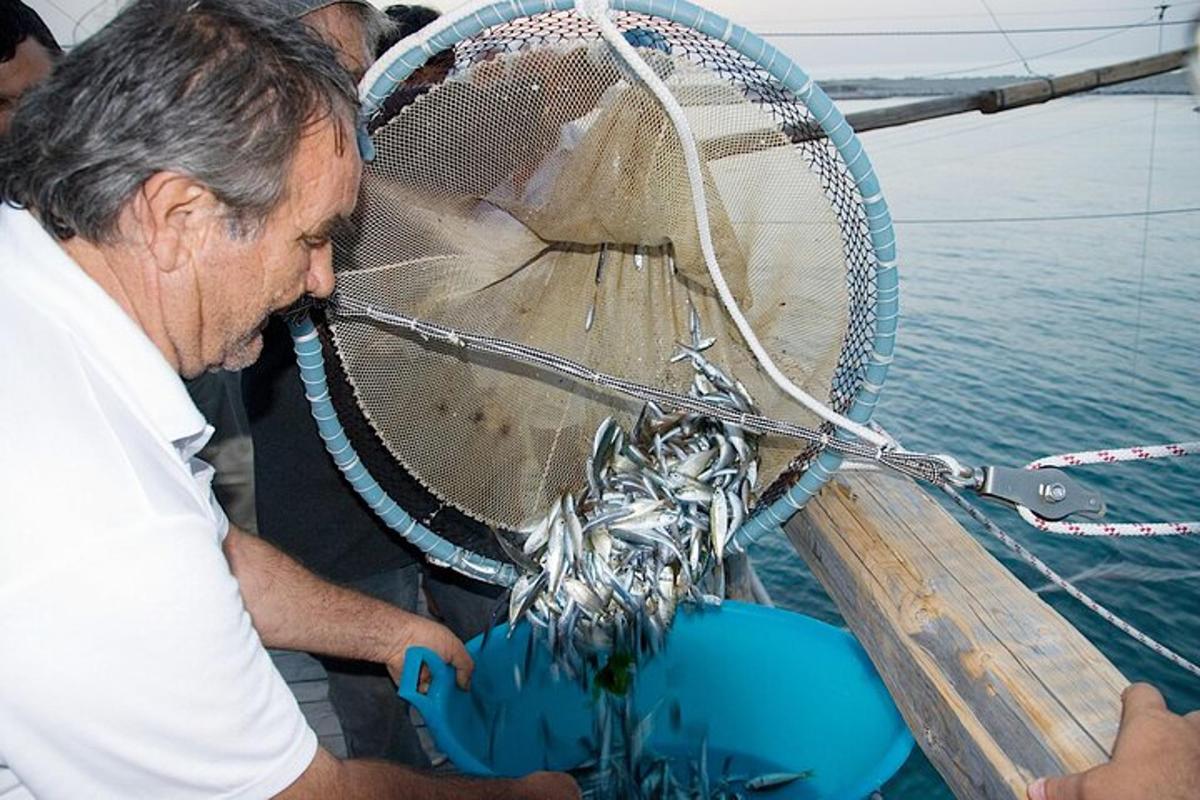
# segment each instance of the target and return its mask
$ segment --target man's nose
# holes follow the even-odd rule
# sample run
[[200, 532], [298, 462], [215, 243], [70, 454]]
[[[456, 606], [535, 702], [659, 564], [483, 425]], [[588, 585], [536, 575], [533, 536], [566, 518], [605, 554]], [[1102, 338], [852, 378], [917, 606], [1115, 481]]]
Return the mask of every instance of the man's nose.
[[321, 299], [329, 298], [334, 289], [335, 281], [332, 264], [332, 245], [326, 245], [313, 253], [312, 260], [307, 276], [306, 289], [307, 293]]

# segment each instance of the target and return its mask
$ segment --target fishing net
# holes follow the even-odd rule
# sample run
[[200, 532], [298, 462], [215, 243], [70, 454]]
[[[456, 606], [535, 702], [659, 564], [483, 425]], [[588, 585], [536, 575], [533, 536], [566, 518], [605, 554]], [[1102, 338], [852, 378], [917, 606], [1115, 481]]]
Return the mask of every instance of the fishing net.
[[[725, 312], [705, 266], [680, 137], [660, 102], [583, 15], [548, 10], [486, 26], [466, 38], [443, 33], [454, 67], [430, 88], [400, 83], [376, 106], [371, 124], [376, 157], [365, 171], [352, 234], [334, 242], [339, 298], [556, 354], [604, 373], [685, 394], [695, 375], [689, 362], [672, 363], [679, 343], [691, 341], [694, 322], [714, 343], [705, 355], [741, 381], [764, 415], [831, 432], [829, 425], [787, 397], [764, 372]], [[852, 168], [806, 101], [769, 69], [718, 37], [661, 15], [614, 9], [610, 18], [682, 106], [699, 154], [713, 249], [732, 294], [767, 353], [793, 382], [840, 414], [851, 410], [877, 357], [877, 257], [870, 214]], [[594, 432], [607, 416], [631, 426], [642, 403], [527, 364], [469, 351], [357, 315], [340, 314], [336, 303], [325, 317], [326, 359], [343, 389], [333, 393], [338, 410], [359, 422], [350, 437], [387, 491], [424, 524], [459, 542], [475, 526], [510, 532], [583, 485]], [[781, 495], [801, 477], [819, 453], [792, 440], [767, 435], [760, 440], [760, 507]]]

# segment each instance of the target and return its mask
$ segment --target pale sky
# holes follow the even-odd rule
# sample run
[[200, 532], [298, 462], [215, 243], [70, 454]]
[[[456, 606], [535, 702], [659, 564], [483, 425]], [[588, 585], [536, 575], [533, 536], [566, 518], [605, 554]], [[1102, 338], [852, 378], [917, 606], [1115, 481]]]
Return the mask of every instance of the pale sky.
[[[946, 73], [978, 75], [1027, 74], [1013, 47], [1020, 51], [1035, 74], [1057, 74], [1152, 54], [1159, 49], [1159, 27], [1118, 30], [1106, 27], [1153, 22], [1158, 14], [1154, 3], [1135, 0], [986, 0], [926, 0], [841, 0], [836, 5], [780, 0], [702, 0], [701, 4], [764, 35], [783, 32], [846, 33], [921, 31], [989, 31], [997, 29], [987, 7], [1011, 35], [1012, 45], [999, 34], [916, 36], [858, 36], [776, 37], [771, 39], [817, 78], [900, 77]], [[124, 4], [123, 0], [27, 0], [43, 17], [63, 44], [75, 43], [96, 30]], [[1166, 10], [1165, 22], [1184, 22], [1200, 16], [1200, 0], [1173, 1]], [[1190, 25], [1180, 24], [1161, 28], [1164, 50], [1185, 46]], [[1031, 29], [1082, 27], [1094, 29], [1050, 32], [1026, 32]], [[445, 10], [457, 3], [433, 1], [427, 4]], [[371, 0], [385, 6], [388, 0]]]

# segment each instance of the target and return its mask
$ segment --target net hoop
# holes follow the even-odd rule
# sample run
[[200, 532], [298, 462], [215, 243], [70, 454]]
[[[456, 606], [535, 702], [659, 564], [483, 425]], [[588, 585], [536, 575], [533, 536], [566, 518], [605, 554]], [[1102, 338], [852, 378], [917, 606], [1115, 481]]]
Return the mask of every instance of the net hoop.
[[[877, 177], [861, 143], [838, 108], [809, 75], [780, 50], [746, 28], [684, 0], [610, 0], [610, 9], [656, 16], [690, 28], [722, 42], [761, 67], [804, 103], [842, 160], [861, 197], [875, 260], [875, 331], [862, 380], [846, 418], [865, 425], [873, 413], [893, 357], [898, 318], [898, 277], [895, 236], [891, 216]], [[292, 326], [304, 387], [328, 450], [357, 491], [391, 528], [438, 563], [446, 564], [470, 576], [507, 586], [516, 579], [513, 567], [461, 548], [419, 523], [400, 508], [358, 460], [330, 402], [318, 340], [307, 317]], [[450, 12], [387, 51], [365, 75], [359, 89], [365, 116], [373, 116], [388, 96], [431, 57], [494, 26], [527, 16], [575, 9], [575, 0], [482, 0]], [[795, 484], [773, 502], [759, 509], [743, 524], [729, 544], [730, 551], [741, 551], [784, 523], [824, 485], [840, 466], [842, 457], [826, 449], [815, 458]], [[839, 429], [836, 434], [840, 439], [850, 436]]]

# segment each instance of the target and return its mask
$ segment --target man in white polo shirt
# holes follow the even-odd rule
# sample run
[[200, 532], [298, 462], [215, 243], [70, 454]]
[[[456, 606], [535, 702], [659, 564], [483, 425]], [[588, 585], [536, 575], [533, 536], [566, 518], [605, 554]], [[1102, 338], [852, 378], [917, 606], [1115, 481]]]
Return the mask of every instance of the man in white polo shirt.
[[308, 293], [325, 297], [332, 289], [329, 231], [353, 209], [361, 167], [355, 146], [355, 88], [331, 51], [295, 21], [277, 20], [255, 0], [138, 0], [60, 63], [51, 79], [25, 98], [0, 149], [0, 445], [0, 797], [571, 797], [578, 793], [567, 776], [540, 774], [516, 781], [439, 780], [393, 765], [336, 759], [319, 748], [262, 643], [377, 661], [397, 673], [411, 644], [430, 646], [455, 665], [460, 685], [468, 682], [472, 664], [460, 642], [440, 625], [319, 580], [273, 547], [230, 526], [211, 494], [212, 469], [194, 457], [210, 433], [179, 379], [219, 366], [240, 368], [256, 359], [266, 316]]

